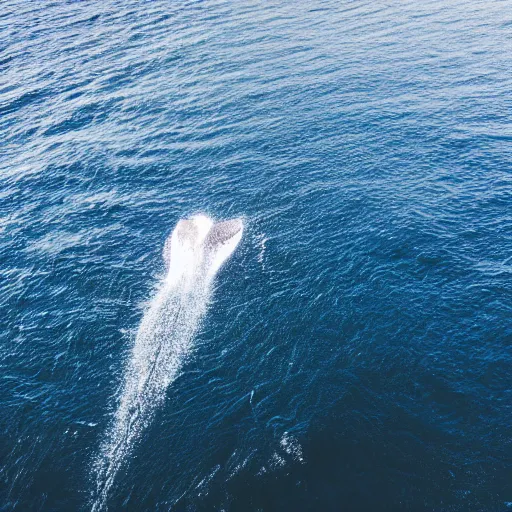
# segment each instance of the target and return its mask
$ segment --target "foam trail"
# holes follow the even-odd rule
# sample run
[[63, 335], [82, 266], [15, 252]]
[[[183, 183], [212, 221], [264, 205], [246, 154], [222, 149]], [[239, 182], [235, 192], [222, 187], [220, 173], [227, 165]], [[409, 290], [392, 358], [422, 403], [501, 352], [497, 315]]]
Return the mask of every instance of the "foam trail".
[[166, 389], [177, 376], [185, 357], [190, 350], [195, 332], [206, 311], [214, 278], [220, 267], [234, 251], [242, 235], [242, 222], [238, 220], [215, 223], [205, 216], [199, 215], [187, 220], [181, 220], [166, 243], [163, 256], [168, 260], [168, 274], [141, 321], [127, 366], [124, 384], [119, 403], [110, 432], [102, 446], [96, 469], [96, 490], [91, 511], [96, 512], [105, 508], [109, 491], [120, 468], [131, 453], [133, 446], [143, 431], [150, 423], [156, 409], [164, 401]]

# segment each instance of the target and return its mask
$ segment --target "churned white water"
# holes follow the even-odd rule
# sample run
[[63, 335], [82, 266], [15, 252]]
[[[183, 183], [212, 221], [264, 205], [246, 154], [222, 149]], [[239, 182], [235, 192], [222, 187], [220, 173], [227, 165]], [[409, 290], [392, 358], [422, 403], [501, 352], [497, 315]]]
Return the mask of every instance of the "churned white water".
[[179, 223], [164, 248], [164, 257], [169, 259], [167, 275], [143, 317], [126, 367], [124, 384], [112, 426], [102, 446], [96, 465], [96, 491], [92, 506], [93, 511], [101, 510], [104, 506], [118, 470], [130, 455], [135, 442], [151, 421], [155, 411], [164, 400], [167, 387], [175, 380], [187, 354], [191, 348], [194, 336], [207, 308], [214, 277], [224, 261], [231, 255], [241, 238], [241, 230], [234, 236], [214, 247], [206, 247], [203, 242], [214, 224], [212, 220], [199, 214], [188, 221], [186, 236], [180, 238]]

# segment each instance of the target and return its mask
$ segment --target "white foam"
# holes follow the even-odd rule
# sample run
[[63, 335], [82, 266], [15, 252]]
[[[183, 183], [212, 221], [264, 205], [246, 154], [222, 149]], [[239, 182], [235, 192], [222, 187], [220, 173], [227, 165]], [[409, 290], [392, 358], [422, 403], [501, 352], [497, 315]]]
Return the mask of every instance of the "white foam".
[[304, 462], [303, 454], [301, 445], [295, 437], [290, 436], [288, 432], [284, 432], [284, 433], [281, 439], [280, 444], [283, 449], [287, 454], [292, 456], [296, 460], [302, 463]]
[[257, 258], [258, 262], [262, 265], [262, 269], [265, 270], [264, 259], [266, 248], [266, 243], [269, 239], [263, 234], [262, 234], [259, 241], [260, 251]]
[[184, 360], [191, 349], [193, 338], [208, 306], [214, 276], [222, 264], [233, 252], [241, 238], [241, 231], [206, 257], [203, 242], [213, 224], [212, 220], [200, 214], [190, 219], [195, 227], [194, 236], [178, 236], [179, 223], [171, 235], [170, 262], [168, 273], [146, 311], [140, 324], [125, 372], [125, 379], [116, 413], [109, 433], [103, 444], [96, 465], [96, 491], [92, 506], [93, 512], [105, 508], [108, 493], [122, 464], [131, 453], [134, 443], [149, 424], [157, 407], [164, 401], [166, 389], [177, 377]]

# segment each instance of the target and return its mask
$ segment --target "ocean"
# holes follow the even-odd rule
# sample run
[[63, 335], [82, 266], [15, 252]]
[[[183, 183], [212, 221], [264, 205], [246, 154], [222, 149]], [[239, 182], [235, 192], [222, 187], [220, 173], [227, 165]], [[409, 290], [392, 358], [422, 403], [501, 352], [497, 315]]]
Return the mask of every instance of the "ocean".
[[[512, 503], [512, 1], [449, 0], [416, 2], [230, 0], [122, 1], [2, 1], [0, 19], [0, 511], [264, 511], [508, 511]], [[178, 222], [200, 213], [218, 221], [240, 217], [244, 227], [240, 243], [219, 271], [194, 316], [186, 350], [176, 354], [140, 433], [116, 464], [104, 502], [97, 502], [98, 468], [115, 427], [139, 327], [165, 280], [164, 244]]]

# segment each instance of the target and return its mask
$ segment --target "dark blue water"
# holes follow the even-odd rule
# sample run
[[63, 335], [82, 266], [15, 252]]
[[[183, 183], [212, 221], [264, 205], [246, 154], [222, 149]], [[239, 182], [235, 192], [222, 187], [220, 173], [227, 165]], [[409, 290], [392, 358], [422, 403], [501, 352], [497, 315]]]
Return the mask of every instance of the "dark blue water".
[[0, 511], [90, 511], [94, 497], [94, 464], [111, 425], [136, 329], [165, 269], [161, 254], [164, 241], [179, 219], [200, 211], [218, 219], [243, 216], [246, 228], [239, 248], [219, 274], [209, 308], [178, 378], [169, 386], [165, 400], [117, 476], [108, 496], [109, 510], [244, 511], [504, 511], [512, 508], [512, 3], [452, 0], [396, 3], [317, 1], [279, 2], [216, 0], [139, 3], [134, 1], [28, 2], [7, 0], [0, 12]]

